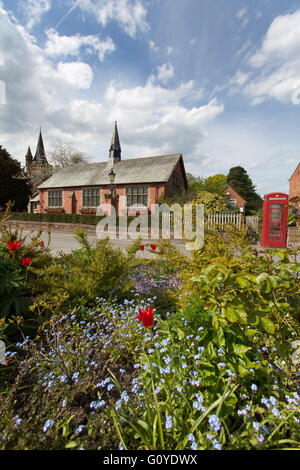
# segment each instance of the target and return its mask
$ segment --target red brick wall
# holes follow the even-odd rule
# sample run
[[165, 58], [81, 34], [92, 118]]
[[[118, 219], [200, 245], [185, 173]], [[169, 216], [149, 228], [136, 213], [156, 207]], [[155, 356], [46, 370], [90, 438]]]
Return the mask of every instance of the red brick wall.
[[[82, 188], [69, 188], [63, 190], [63, 208], [66, 213], [75, 213], [80, 214], [82, 206]], [[165, 192], [166, 183], [154, 183], [149, 185], [148, 194], [148, 207], [149, 207], [157, 202], [157, 198]], [[123, 210], [126, 208], [126, 186], [120, 187], [116, 186], [116, 193], [120, 196], [117, 205], [117, 214], [121, 215]], [[40, 203], [38, 206], [38, 212], [46, 213], [47, 203], [47, 190], [40, 190], [39, 196], [40, 198]], [[110, 193], [110, 187], [108, 186], [100, 189], [100, 204], [110, 203], [110, 198], [106, 200], [104, 196], [106, 193]], [[69, 197], [70, 193], [74, 193], [72, 197]]]
[[234, 199], [236, 200], [236, 204], [239, 208], [243, 208], [243, 211], [245, 211], [245, 201], [233, 188], [229, 187], [227, 187], [224, 191], [225, 194], [230, 193], [230, 199]]
[[[290, 199], [294, 197], [300, 197], [300, 163], [292, 176], [290, 180], [289, 191], [289, 197]], [[300, 208], [300, 202], [298, 202], [298, 208]]]

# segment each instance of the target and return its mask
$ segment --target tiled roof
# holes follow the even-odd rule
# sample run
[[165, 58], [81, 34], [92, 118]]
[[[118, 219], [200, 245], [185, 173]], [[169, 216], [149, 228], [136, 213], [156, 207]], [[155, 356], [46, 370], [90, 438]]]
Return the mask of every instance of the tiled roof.
[[246, 200], [230, 186], [227, 186], [224, 191], [224, 193], [231, 193], [231, 195], [235, 195], [235, 196], [240, 198], [242, 201], [246, 202]]
[[[141, 183], [167, 182], [169, 179], [178, 161], [182, 158], [182, 154], [174, 154], [172, 155], [166, 155], [149, 157], [126, 159], [115, 163], [113, 169], [116, 174], [115, 183], [117, 185]], [[73, 165], [65, 167], [55, 173], [38, 187], [38, 189], [72, 187], [100, 185], [110, 185], [108, 174], [111, 168], [109, 162], [101, 162], [99, 163]]]

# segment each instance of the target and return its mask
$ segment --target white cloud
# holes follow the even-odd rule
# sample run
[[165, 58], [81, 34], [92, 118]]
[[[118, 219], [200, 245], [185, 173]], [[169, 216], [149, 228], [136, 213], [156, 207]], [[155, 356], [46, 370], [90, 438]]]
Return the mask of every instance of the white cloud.
[[169, 80], [174, 76], [174, 68], [171, 63], [166, 63], [159, 66], [157, 68], [158, 72], [157, 77], [158, 80], [164, 83], [165, 83]]
[[159, 52], [159, 48], [155, 43], [153, 40], [149, 40], [149, 48], [151, 52], [157, 53]]
[[48, 12], [51, 8], [52, 0], [27, 0], [21, 2], [21, 7], [25, 15], [27, 22], [27, 28], [30, 29], [36, 24], [40, 22], [43, 15]]
[[242, 7], [242, 8], [238, 10], [235, 16], [239, 19], [243, 18], [246, 14], [248, 10], [248, 7]]
[[248, 16], [246, 16], [248, 11], [248, 7], [244, 7], [239, 10], [238, 11], [235, 16], [242, 22], [242, 30], [248, 24], [250, 20]]
[[78, 89], [89, 89], [93, 80], [93, 72], [91, 68], [88, 64], [80, 62], [72, 62], [64, 63], [60, 62], [57, 67], [58, 73], [64, 81]]
[[260, 67], [270, 63], [280, 61], [293, 60], [299, 56], [300, 42], [300, 10], [294, 12], [296, 13], [276, 17], [270, 26], [263, 40], [262, 46], [254, 56], [250, 59], [250, 64], [255, 67]]
[[229, 80], [228, 84], [225, 85], [225, 88], [228, 88], [228, 91], [229, 95], [236, 93], [241, 91], [243, 87], [246, 83], [251, 75], [251, 72], [247, 73], [244, 72], [240, 70], [237, 70], [236, 74]]
[[138, 31], [145, 32], [149, 31], [150, 27], [146, 19], [147, 13], [146, 9], [140, 0], [130, 1], [132, 0], [79, 0], [78, 6], [83, 12], [91, 14], [95, 17], [96, 21], [105, 26], [109, 21], [116, 20], [119, 24], [130, 37], [135, 38]]
[[109, 36], [104, 40], [100, 40], [98, 36], [93, 35], [83, 36], [79, 34], [71, 36], [61, 36], [53, 29], [49, 29], [46, 31], [47, 39], [45, 50], [46, 54], [53, 57], [58, 56], [67, 56], [69, 55], [78, 56], [81, 48], [84, 48], [84, 52], [87, 54], [92, 54], [97, 53], [100, 61], [104, 60], [106, 54], [113, 52], [116, 48], [115, 44]]
[[[76, 61], [54, 63], [49, 55], [35, 44], [32, 37], [21, 27], [10, 21], [8, 15], [0, 8], [0, 42], [4, 39], [8, 46], [3, 52], [3, 78], [7, 85], [7, 104], [0, 107], [0, 141], [14, 156], [24, 163], [24, 156], [29, 144], [34, 149], [40, 123], [43, 129], [46, 151], [51, 151], [57, 137], [67, 141], [72, 141], [75, 146], [91, 154], [96, 162], [106, 160], [114, 121], [118, 122], [124, 158], [138, 156], [183, 152], [186, 162], [197, 160], [201, 154], [201, 145], [207, 133], [207, 126], [215, 120], [224, 110], [224, 106], [214, 99], [199, 106], [191, 107], [187, 105], [191, 96], [200, 93], [193, 81], [183, 83], [172, 89], [167, 88], [157, 81], [149, 79], [141, 85], [124, 88], [119, 83], [94, 83], [97, 99], [89, 98], [87, 92], [92, 83], [93, 72], [87, 63]], [[67, 45], [69, 52], [76, 51], [77, 45]]]
[[292, 103], [292, 96], [300, 88], [300, 58], [299, 54], [300, 42], [300, 9], [292, 14], [277, 17], [272, 23], [269, 28], [258, 51], [250, 58], [249, 64], [257, 73], [257, 77], [250, 82], [243, 91], [252, 99], [253, 104], [259, 103], [269, 98], [274, 98], [279, 101], [285, 103]]

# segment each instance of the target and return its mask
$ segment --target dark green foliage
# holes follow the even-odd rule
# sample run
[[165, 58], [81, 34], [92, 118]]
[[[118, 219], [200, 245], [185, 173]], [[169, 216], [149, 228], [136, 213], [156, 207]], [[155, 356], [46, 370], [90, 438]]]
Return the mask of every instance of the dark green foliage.
[[[11, 212], [10, 220], [15, 221], [25, 221], [38, 222], [61, 223], [68, 223], [90, 225], [97, 225], [99, 221], [105, 217], [92, 214], [77, 214], [55, 213], [39, 213], [15, 212]], [[128, 217], [128, 224], [133, 220], [133, 217]], [[3, 217], [5, 213], [0, 213], [0, 221]], [[119, 217], [116, 217], [116, 222], [119, 226]]]
[[4, 210], [5, 206], [8, 201], [13, 201], [15, 210], [18, 211], [22, 211], [26, 210], [29, 201], [30, 191], [30, 186], [24, 174], [19, 161], [15, 159], [0, 145], [0, 210]]
[[0, 318], [8, 318], [14, 315], [23, 315], [27, 313], [30, 301], [26, 294], [26, 292], [22, 285], [24, 281], [24, 276], [21, 275], [20, 270], [16, 265], [7, 260], [0, 259]]
[[246, 200], [246, 215], [254, 213], [250, 211], [258, 211], [262, 204], [262, 198], [257, 194], [255, 190], [255, 186], [244, 168], [238, 166], [230, 169], [226, 179], [228, 185], [232, 188], [242, 197]]
[[98, 240], [95, 247], [91, 247], [88, 242], [84, 233], [79, 231], [76, 237], [81, 245], [81, 249], [76, 250], [69, 254], [62, 254], [46, 266], [35, 269], [34, 265], [32, 266], [30, 282], [30, 286], [34, 293], [41, 301], [46, 300], [53, 304], [61, 303], [61, 299], [65, 299], [65, 303], [69, 305], [87, 305], [95, 300], [96, 297], [102, 297], [107, 298], [110, 296], [122, 297], [123, 291], [127, 292], [128, 287], [127, 276], [134, 258], [134, 253], [126, 255], [119, 249], [114, 249], [111, 245], [108, 239], [102, 240]]

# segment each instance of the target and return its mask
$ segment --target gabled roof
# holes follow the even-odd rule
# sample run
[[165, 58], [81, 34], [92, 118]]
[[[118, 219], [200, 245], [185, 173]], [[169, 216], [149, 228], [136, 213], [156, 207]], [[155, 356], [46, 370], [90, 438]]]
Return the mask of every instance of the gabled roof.
[[[116, 175], [114, 184], [119, 185], [141, 183], [154, 183], [167, 182], [172, 174], [176, 165], [182, 158], [182, 154], [167, 155], [127, 159], [116, 162], [113, 166]], [[38, 187], [38, 189], [54, 188], [75, 187], [99, 185], [109, 185], [110, 181], [108, 176], [111, 166], [109, 162], [101, 162], [97, 163], [85, 164], [67, 166], [55, 173]]]
[[293, 177], [300, 165], [300, 161], [297, 166], [289, 180], [290, 181]]
[[225, 192], [230, 192], [231, 194], [236, 196], [240, 198], [242, 201], [246, 202], [246, 200], [230, 186], [227, 186], [224, 191], [225, 195], [227, 193]]

